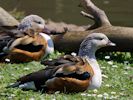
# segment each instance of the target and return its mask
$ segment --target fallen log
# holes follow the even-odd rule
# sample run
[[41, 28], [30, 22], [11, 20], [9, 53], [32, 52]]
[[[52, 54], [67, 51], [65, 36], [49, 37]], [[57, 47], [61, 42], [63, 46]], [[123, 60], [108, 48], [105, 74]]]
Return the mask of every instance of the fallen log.
[[19, 23], [16, 19], [7, 12], [2, 8], [0, 6], [0, 26], [17, 26]]
[[[108, 19], [108, 18], [103, 10], [100, 9], [91, 2], [91, 0], [79, 0], [81, 1], [80, 6], [81, 6], [87, 11], [81, 11], [81, 13], [82, 15], [91, 19], [94, 20], [94, 24], [93, 25], [79, 26], [71, 24], [67, 24], [62, 22], [61, 23], [57, 23], [52, 21], [48, 21], [47, 24], [47, 26], [53, 35], [59, 33], [58, 35], [54, 35], [51, 36], [53, 39], [55, 45], [55, 49], [61, 51], [69, 52], [73, 52], [78, 51], [79, 46], [83, 39], [88, 35], [94, 32], [101, 32], [107, 35], [111, 41], [115, 42], [118, 45], [115, 47], [104, 48], [101, 50], [106, 51], [128, 51], [132, 52], [133, 50], [133, 28], [128, 27], [112, 26]], [[4, 25], [8, 26], [14, 26], [15, 19], [6, 20], [3, 18], [7, 17], [7, 18], [11, 15], [7, 14], [6, 13], [5, 17], [0, 16], [0, 23], [0, 27]], [[12, 22], [12, 25], [11, 23], [8, 25], [8, 21], [13, 21]], [[1, 23], [2, 22], [4, 22], [7, 21], [6, 24]], [[0, 13], [4, 11], [2, 10], [0, 10]]]
[[100, 32], [106, 34], [109, 38], [109, 39], [115, 43], [116, 43], [117, 46], [115, 47], [107, 47], [102, 49], [102, 51], [113, 51], [130, 52], [128, 51], [132, 52], [133, 50], [133, 28], [124, 27], [114, 26], [108, 26], [106, 27], [101, 27], [90, 31], [74, 32], [69, 32], [59, 35], [53, 35], [52, 37], [54, 41], [55, 45], [55, 49], [61, 51], [69, 52], [69, 53], [71, 52], [78, 51], [78, 49], [80, 45], [80, 44], [87, 35], [92, 33], [95, 32]]
[[87, 31], [69, 32], [67, 32], [60, 35], [55, 36], [54, 34], [52, 37], [53, 38], [55, 45], [55, 49], [59, 50], [60, 51], [64, 51], [69, 52], [78, 51], [79, 46], [83, 39], [88, 35], [94, 32], [100, 32], [106, 34], [112, 42], [113, 41], [118, 46], [114, 47], [107, 47], [102, 49], [102, 51], [133, 51], [133, 28], [128, 27], [112, 26], [107, 17], [104, 11], [99, 8], [92, 3], [91, 0], [79, 0], [81, 1], [80, 6], [82, 6], [86, 11], [87, 12], [81, 11], [81, 13], [82, 15], [91, 19], [94, 20], [94, 24], [88, 27], [89, 28], [85, 30]]

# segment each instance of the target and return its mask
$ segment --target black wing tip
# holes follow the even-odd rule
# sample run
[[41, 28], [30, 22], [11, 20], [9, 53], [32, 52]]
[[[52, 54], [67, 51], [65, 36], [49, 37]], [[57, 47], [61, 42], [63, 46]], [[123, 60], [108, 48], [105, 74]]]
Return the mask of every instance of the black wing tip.
[[14, 83], [10, 85], [9, 85], [5, 88], [12, 88], [19, 87], [19, 86], [21, 82], [17, 82], [15, 83]]
[[73, 73], [72, 73], [65, 75], [62, 73], [58, 73], [54, 76], [57, 77], [66, 77], [75, 78], [81, 80], [85, 80], [91, 77], [90, 73], [86, 72], [82, 73], [83, 74], [78, 74], [75, 72]]

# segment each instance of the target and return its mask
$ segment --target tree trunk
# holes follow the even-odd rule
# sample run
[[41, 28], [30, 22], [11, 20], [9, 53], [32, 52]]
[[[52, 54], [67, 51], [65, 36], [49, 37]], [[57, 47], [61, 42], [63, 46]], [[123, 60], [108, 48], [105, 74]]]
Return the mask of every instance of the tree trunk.
[[13, 27], [11, 26], [16, 26], [20, 23], [18, 21], [7, 12], [2, 8], [0, 6], [0, 26], [8, 26], [11, 27], [9, 26]]
[[[86, 36], [94, 32], [99, 32], [103, 33], [107, 35], [111, 41], [115, 42], [117, 46], [115, 47], [108, 47], [101, 49], [104, 51], [133, 51], [133, 28], [126, 27], [112, 26], [109, 21], [108, 18], [103, 10], [100, 9], [91, 2], [91, 0], [80, 0], [81, 2], [81, 4], [80, 4], [86, 11], [87, 12], [81, 11], [81, 13], [82, 15], [91, 19], [94, 20], [94, 24], [93, 25], [83, 26], [79, 26], [71, 24], [67, 24], [62, 22], [61, 23], [57, 23], [52, 21], [48, 21], [47, 24], [48, 29], [50, 30], [51, 34], [56, 34], [51, 36], [53, 40], [55, 45], [55, 49], [61, 51], [69, 52], [73, 52], [78, 51], [80, 44]], [[2, 26], [14, 26], [18, 25], [18, 21], [15, 19], [9, 14], [4, 10], [1, 7], [0, 9], [0, 31]]]
[[68, 53], [78, 51], [80, 44], [86, 36], [92, 33], [96, 32], [96, 33], [98, 32], [106, 34], [109, 38], [109, 39], [115, 43], [116, 43], [117, 46], [115, 47], [107, 47], [102, 49], [102, 51], [133, 51], [133, 28], [124, 27], [114, 26], [109, 26], [105, 27], [106, 26], [102, 27], [92, 30], [79, 32], [69, 32], [59, 35], [53, 35], [52, 37], [54, 41], [55, 45], [55, 49], [61, 51], [70, 52]]
[[133, 51], [133, 28], [126, 27], [112, 26], [109, 21], [107, 16], [106, 16], [105, 12], [94, 5], [91, 1], [92, 0], [79, 0], [81, 1], [80, 6], [82, 6], [86, 11], [87, 12], [81, 11], [81, 13], [82, 15], [91, 19], [94, 20], [95, 23], [92, 25], [88, 27], [87, 31], [85, 31], [79, 32], [81, 31], [75, 32], [69, 32], [59, 35], [55, 36], [53, 35], [52, 37], [54, 41], [55, 45], [55, 49], [56, 49], [60, 51], [64, 51], [69, 52], [78, 51], [80, 44], [87, 35], [94, 32], [98, 33], [98, 32], [106, 34], [112, 42], [113, 41], [118, 46], [114, 47], [110, 47], [102, 48], [103, 51]]

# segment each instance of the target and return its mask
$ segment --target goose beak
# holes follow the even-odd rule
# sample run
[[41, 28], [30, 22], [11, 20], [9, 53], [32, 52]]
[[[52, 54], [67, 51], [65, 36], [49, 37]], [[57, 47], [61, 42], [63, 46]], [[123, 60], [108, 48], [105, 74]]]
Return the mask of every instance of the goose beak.
[[52, 32], [48, 29], [49, 28], [45, 26], [43, 30], [43, 33], [50, 34]]
[[115, 46], [117, 45], [109, 40], [107, 44], [107, 46]]

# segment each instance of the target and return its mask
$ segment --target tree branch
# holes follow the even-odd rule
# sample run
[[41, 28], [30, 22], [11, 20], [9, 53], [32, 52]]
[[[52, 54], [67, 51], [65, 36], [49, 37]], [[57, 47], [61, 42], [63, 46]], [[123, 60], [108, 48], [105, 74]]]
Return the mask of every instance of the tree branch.
[[[93, 29], [103, 26], [108, 26], [106, 25], [111, 26], [110, 22], [109, 22], [108, 18], [103, 10], [100, 9], [91, 2], [91, 0], [81, 0], [81, 1], [80, 5], [85, 9], [87, 13], [90, 13], [88, 14], [84, 14], [86, 15], [84, 16], [89, 15], [88, 17], [88, 18], [93, 19], [95, 22], [96, 23], [89, 28], [89, 29]], [[89, 17], [91, 15], [92, 16], [94, 17], [92, 18], [93, 17]]]
[[83, 11], [81, 11], [80, 14], [85, 17], [89, 18], [93, 20], [95, 20], [95, 19], [92, 15], [87, 13]]
[[72, 31], [84, 31], [88, 29], [89, 25], [87, 26], [80, 26], [72, 24], [68, 24], [63, 22], [55, 22], [51, 20], [47, 20], [47, 21], [46, 25], [52, 35], [53, 34], [56, 33], [54, 34], [60, 33], [64, 33]]

